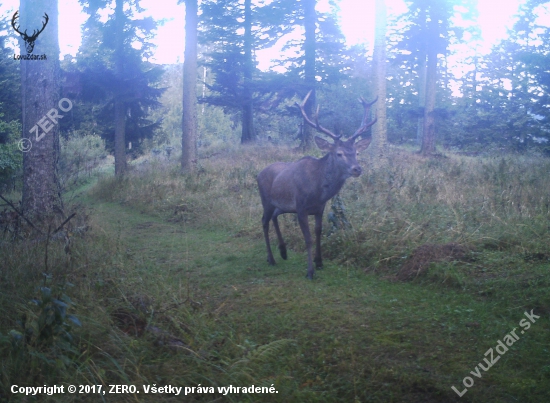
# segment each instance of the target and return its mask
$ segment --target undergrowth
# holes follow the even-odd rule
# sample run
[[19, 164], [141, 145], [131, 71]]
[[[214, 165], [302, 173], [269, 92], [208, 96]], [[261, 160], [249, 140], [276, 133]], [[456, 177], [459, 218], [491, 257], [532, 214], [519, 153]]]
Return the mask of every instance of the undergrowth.
[[[385, 266], [397, 264], [415, 248], [427, 243], [439, 244], [452, 242], [487, 249], [529, 253], [548, 253], [550, 206], [550, 176], [550, 160], [540, 157], [514, 156], [500, 156], [488, 158], [475, 158], [452, 155], [435, 159], [424, 159], [416, 155], [395, 150], [374, 169], [366, 158], [362, 163], [366, 169], [359, 179], [348, 179], [341, 193], [347, 219], [351, 224], [351, 230], [337, 231], [324, 241], [324, 252], [327, 257], [362, 266]], [[222, 228], [255, 237], [262, 235], [259, 224], [262, 213], [255, 176], [266, 166], [275, 161], [290, 161], [298, 159], [300, 154], [277, 148], [247, 147], [202, 160], [195, 174], [181, 175], [178, 164], [158, 163], [135, 171], [123, 179], [106, 178], [93, 190], [96, 197], [133, 206], [145, 212], [173, 221], [183, 221], [202, 226]], [[303, 250], [302, 237], [294, 217], [286, 215], [283, 219], [284, 234], [292, 248]]]
[[[121, 237], [121, 224], [107, 235], [102, 225], [92, 219], [88, 233], [73, 236], [69, 254], [62, 242], [25, 242], [0, 244], [0, 308], [4, 314], [0, 317], [0, 401], [27, 401], [24, 394], [11, 394], [11, 388], [64, 385], [66, 393], [50, 395], [40, 394], [36, 397], [43, 402], [80, 401], [83, 395], [67, 393], [67, 385], [97, 385], [107, 392], [111, 384], [137, 385], [143, 394], [142, 385], [217, 386], [238, 385], [276, 387], [283, 399], [290, 387], [283, 367], [296, 351], [295, 340], [283, 338], [261, 344], [219, 328], [210, 314], [202, 311], [200, 303], [193, 300], [195, 291], [188, 283], [175, 285], [174, 280], [161, 279], [154, 268], [131, 255]], [[186, 401], [211, 401], [213, 394], [186, 396]], [[134, 395], [109, 396], [109, 401], [135, 401]], [[175, 395], [157, 396], [156, 401], [180, 401]], [[226, 401], [243, 401], [240, 395], [227, 395]], [[106, 401], [104, 396], [97, 394], [98, 401]], [[281, 360], [282, 349], [288, 358]]]
[[[287, 262], [277, 258], [277, 267], [267, 267], [260, 221], [262, 213], [256, 182], [257, 173], [271, 162], [298, 160], [301, 154], [275, 147], [247, 147], [204, 154], [195, 173], [182, 175], [174, 157], [173, 162], [160, 158], [138, 161], [123, 179], [103, 176], [80, 202], [91, 207], [88, 232], [73, 235], [69, 254], [61, 242], [2, 242], [0, 253], [0, 401], [26, 401], [24, 396], [10, 394], [10, 386], [130, 384], [220, 387], [235, 386], [274, 386], [279, 393], [262, 396], [195, 394], [184, 397], [183, 401], [366, 402], [547, 401], [548, 362], [549, 262], [550, 161], [541, 157], [503, 156], [482, 159], [451, 155], [430, 160], [394, 149], [375, 169], [365, 157], [362, 177], [348, 180], [334, 209], [328, 203], [325, 215], [334, 214], [324, 226], [323, 249], [326, 266], [312, 283], [305, 280], [304, 239], [292, 214], [280, 217], [282, 231], [291, 253]], [[532, 308], [542, 317], [527, 335], [461, 399], [449, 387], [460, 384], [486, 352]], [[150, 401], [151, 395], [110, 395], [106, 401]], [[40, 396], [39, 401], [79, 401], [79, 395]], [[155, 395], [155, 401], [182, 401], [181, 396]], [[101, 396], [88, 396], [91, 401], [103, 401]], [[335, 219], [349, 223], [336, 228]]]

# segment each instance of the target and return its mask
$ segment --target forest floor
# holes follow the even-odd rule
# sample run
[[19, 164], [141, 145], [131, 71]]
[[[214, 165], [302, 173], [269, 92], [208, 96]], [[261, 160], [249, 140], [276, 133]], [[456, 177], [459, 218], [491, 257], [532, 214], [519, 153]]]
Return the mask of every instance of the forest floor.
[[[487, 273], [486, 278], [476, 279], [477, 286], [454, 289], [434, 284], [413, 284], [366, 272], [364, 268], [344, 266], [328, 261], [312, 282], [305, 278], [305, 254], [291, 252], [287, 261], [278, 258], [278, 264], [271, 268], [265, 261], [265, 246], [261, 239], [251, 241], [229, 232], [175, 225], [119, 205], [108, 203], [92, 203], [99, 228], [108, 233], [119, 233], [121, 242], [136, 263], [134, 276], [144, 277], [144, 295], [132, 295], [134, 300], [144, 299], [160, 306], [186, 301], [187, 306], [194, 305], [195, 314], [207, 316], [212, 327], [210, 344], [195, 346], [216, 357], [218, 344], [233, 343], [245, 352], [279, 340], [292, 340], [275, 358], [287, 360], [270, 371], [271, 362], [260, 363], [267, 367], [264, 377], [253, 381], [264, 384], [283, 382], [285, 397], [268, 399], [252, 397], [252, 401], [449, 402], [453, 401], [506, 402], [547, 402], [550, 397], [550, 324], [548, 312], [513, 293], [498, 289], [498, 282], [519, 280], [534, 287], [545, 277], [547, 286], [549, 263], [528, 262], [522, 257], [492, 252], [485, 257], [503, 264], [500, 274]], [[497, 342], [515, 329], [519, 339], [501, 358], [496, 350]], [[519, 324], [533, 309], [540, 317], [524, 335]], [[466, 389], [462, 380], [469, 376], [475, 383]], [[452, 385], [461, 393], [468, 392], [459, 398]], [[490, 370], [485, 371], [479, 367], [479, 363]], [[165, 379], [166, 384], [179, 383]], [[212, 401], [221, 395], [215, 392]], [[477, 370], [479, 378], [470, 373]]]
[[[98, 189], [81, 193], [75, 199], [89, 215], [90, 235], [73, 241], [72, 261], [59, 270], [76, 288], [67, 292], [76, 303], [75, 313], [83, 327], [71, 331], [80, 335], [78, 369], [69, 377], [68, 372], [59, 372], [57, 383], [123, 384], [135, 386], [138, 393], [66, 396], [51, 401], [67, 401], [308, 402], [550, 402], [550, 267], [549, 254], [486, 246], [472, 250], [462, 246], [425, 243], [402, 258], [401, 264], [369, 266], [350, 259], [327, 259], [312, 281], [306, 280], [306, 258], [298, 231], [291, 235], [289, 258], [285, 261], [275, 254], [277, 265], [268, 267], [259, 216], [251, 214], [255, 227], [244, 224], [235, 228], [192, 218], [196, 211], [192, 202], [172, 203], [165, 213], [155, 213], [130, 199], [109, 201], [105, 194], [111, 185], [100, 182]], [[159, 387], [168, 385], [190, 389], [185, 397], [168, 394], [145, 394], [144, 384]], [[218, 387], [272, 387], [277, 393], [225, 393]], [[51, 265], [63, 266], [63, 253], [51, 252]], [[33, 374], [36, 381], [47, 382], [45, 375]], [[3, 374], [3, 384], [16, 382]], [[294, 225], [289, 218], [284, 225], [287, 230]], [[2, 334], [14, 323], [2, 324]]]

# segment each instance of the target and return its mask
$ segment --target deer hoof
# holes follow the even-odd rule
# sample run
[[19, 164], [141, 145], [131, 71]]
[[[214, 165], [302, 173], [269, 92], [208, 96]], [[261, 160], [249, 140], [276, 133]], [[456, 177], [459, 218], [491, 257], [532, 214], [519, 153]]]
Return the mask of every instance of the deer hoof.
[[268, 256], [267, 260], [268, 264], [272, 266], [276, 265], [276, 263], [274, 259], [273, 258], [269, 258]]
[[309, 273], [309, 271], [306, 275], [306, 278], [309, 280], [313, 280], [313, 273]]
[[284, 245], [279, 245], [279, 249], [281, 257], [285, 260], [287, 260], [287, 252], [286, 245], [282, 244]]

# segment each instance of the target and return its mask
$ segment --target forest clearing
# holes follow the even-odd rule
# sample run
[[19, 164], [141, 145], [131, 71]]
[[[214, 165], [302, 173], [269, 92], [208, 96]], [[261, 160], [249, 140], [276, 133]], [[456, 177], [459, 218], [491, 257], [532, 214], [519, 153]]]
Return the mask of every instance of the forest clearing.
[[[25, 315], [28, 324], [44, 315], [44, 306], [29, 304], [30, 299], [47, 300], [36, 291], [44, 284], [74, 301], [66, 312], [76, 316], [82, 327], [63, 317], [50, 325], [53, 333], [68, 331], [78, 342], [68, 347], [61, 338], [34, 341], [25, 348], [2, 343], [2, 394], [5, 399], [9, 385], [47, 384], [136, 385], [141, 394], [86, 395], [86, 401], [182, 401], [173, 394], [145, 395], [141, 385], [215, 388], [215, 393], [189, 393], [183, 401], [372, 402], [545, 401], [549, 398], [548, 335], [549, 329], [548, 216], [548, 161], [514, 157], [474, 158], [451, 155], [430, 161], [395, 148], [383, 168], [373, 169], [368, 158], [360, 158], [365, 174], [345, 184], [341, 198], [349, 228], [327, 229], [323, 238], [325, 265], [313, 281], [306, 280], [303, 237], [291, 214], [280, 219], [289, 249], [289, 260], [267, 265], [261, 227], [261, 205], [254, 177], [270, 161], [296, 159], [297, 155], [278, 147], [249, 147], [205, 155], [199, 173], [181, 177], [177, 165], [162, 158], [139, 164], [122, 181], [103, 171], [72, 195], [72, 202], [86, 219], [87, 231], [71, 236], [70, 254], [66, 254], [64, 242], [1, 245], [3, 336], [10, 330], [22, 332], [21, 319]], [[487, 370], [485, 353], [515, 329], [519, 340]], [[218, 386], [274, 386], [278, 393], [262, 395], [218, 393]], [[523, 335], [518, 332], [525, 312], [541, 316]], [[79, 401], [82, 397], [68, 395], [40, 396], [40, 401]], [[462, 380], [468, 376], [476, 382], [468, 389]]]
[[550, 403], [550, 0], [413, 0], [3, 0], [0, 9], [0, 402], [175, 402], [532, 403]]

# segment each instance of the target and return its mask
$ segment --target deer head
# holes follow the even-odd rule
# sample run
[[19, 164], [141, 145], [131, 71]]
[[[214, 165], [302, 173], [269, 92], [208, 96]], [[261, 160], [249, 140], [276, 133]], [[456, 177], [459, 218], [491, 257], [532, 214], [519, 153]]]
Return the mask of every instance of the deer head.
[[356, 139], [370, 127], [376, 123], [377, 118], [368, 122], [371, 106], [378, 100], [378, 96], [370, 103], [366, 102], [362, 96], [359, 100], [364, 109], [364, 114], [361, 125], [351, 137], [346, 140], [342, 140], [341, 138], [319, 124], [319, 105], [312, 120], [308, 117], [304, 107], [311, 93], [311, 90], [306, 96], [301, 104], [296, 103], [300, 110], [303, 117], [306, 122], [320, 132], [327, 135], [334, 140], [333, 144], [318, 136], [315, 137], [315, 141], [318, 147], [322, 150], [333, 154], [335, 163], [342, 168], [348, 167], [348, 175], [356, 177], [361, 174], [362, 170], [356, 161], [356, 157], [357, 153], [365, 149], [370, 145], [371, 137], [359, 141], [355, 143]]
[[45, 21], [41, 29], [37, 31], [38, 30], [33, 30], [33, 34], [29, 36], [26, 29], [23, 33], [19, 30], [20, 26], [18, 24], [16, 27], [16, 21], [18, 18], [18, 11], [16, 11], [12, 18], [11, 24], [13, 28], [22, 38], [25, 42], [25, 46], [26, 48], [27, 54], [31, 54], [34, 48], [35, 42], [40, 33], [44, 30], [49, 20], [49, 16], [44, 12], [44, 17]]

